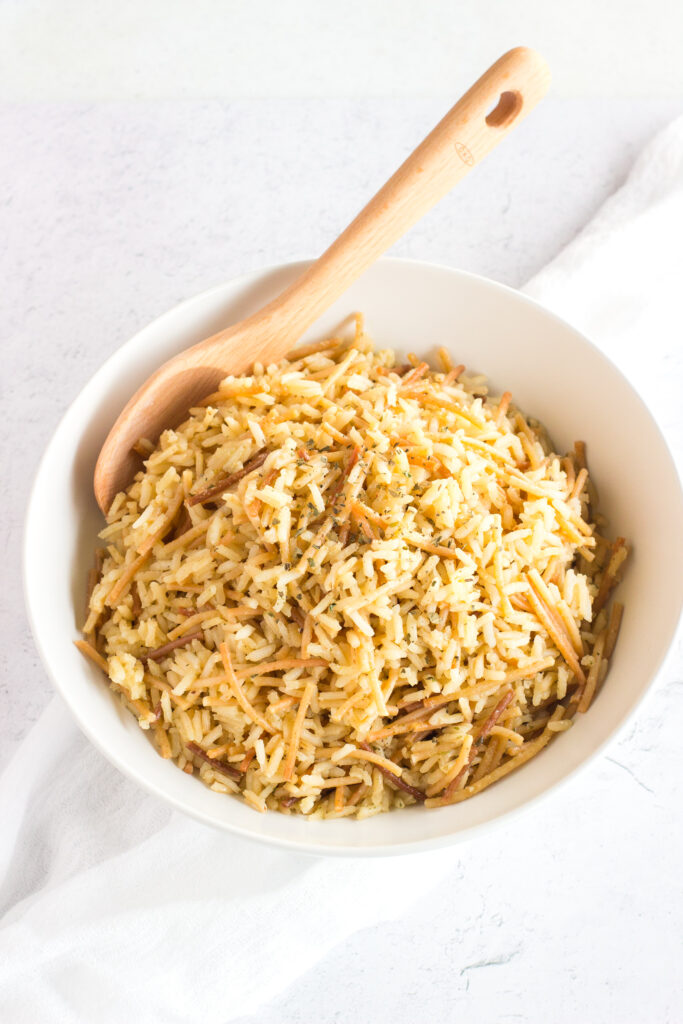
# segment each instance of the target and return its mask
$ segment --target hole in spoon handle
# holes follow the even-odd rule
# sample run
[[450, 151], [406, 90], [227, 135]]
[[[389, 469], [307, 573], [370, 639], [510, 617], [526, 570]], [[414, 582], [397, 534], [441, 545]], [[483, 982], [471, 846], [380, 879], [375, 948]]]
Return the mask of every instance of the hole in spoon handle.
[[501, 93], [497, 103], [489, 112], [485, 118], [486, 123], [489, 127], [500, 128], [509, 126], [521, 111], [523, 104], [522, 94], [516, 90], [506, 90]]

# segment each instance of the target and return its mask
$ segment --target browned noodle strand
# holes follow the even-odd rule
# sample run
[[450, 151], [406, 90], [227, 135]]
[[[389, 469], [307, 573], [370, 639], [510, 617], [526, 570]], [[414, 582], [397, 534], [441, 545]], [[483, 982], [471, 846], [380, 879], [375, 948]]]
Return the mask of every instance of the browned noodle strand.
[[241, 779], [241, 772], [230, 764], [221, 760], [210, 756], [196, 743], [191, 742], [186, 745], [189, 751], [209, 765], [215, 770], [237, 781]]
[[239, 482], [242, 478], [261, 466], [266, 460], [268, 453], [267, 449], [261, 449], [245, 463], [241, 469], [228, 475], [208, 489], [192, 496], [187, 500], [190, 506], [206, 503], [221, 495], [229, 488]]
[[[510, 690], [502, 696], [491, 713], [483, 723], [476, 738], [476, 743], [472, 743], [467, 752], [468, 756], [462, 760], [461, 764], [456, 763], [451, 772], [452, 777], [447, 776], [448, 784], [444, 791], [444, 799], [448, 800], [452, 794], [458, 789], [460, 784], [465, 777], [476, 755], [478, 746], [488, 735], [491, 729], [499, 719], [514, 697], [514, 692]], [[438, 792], [438, 788], [434, 788], [434, 792]]]
[[[399, 789], [413, 797], [417, 802], [421, 802], [425, 800], [425, 796], [424, 792], [411, 785], [381, 764], [377, 764], [376, 767], [389, 782], [391, 786]], [[363, 749], [370, 751], [372, 749], [366, 744], [362, 744]]]
[[157, 648], [148, 652], [140, 657], [142, 661], [158, 661], [175, 649], [189, 644], [196, 640], [202, 639], [203, 633], [200, 629], [184, 636], [176, 638]]

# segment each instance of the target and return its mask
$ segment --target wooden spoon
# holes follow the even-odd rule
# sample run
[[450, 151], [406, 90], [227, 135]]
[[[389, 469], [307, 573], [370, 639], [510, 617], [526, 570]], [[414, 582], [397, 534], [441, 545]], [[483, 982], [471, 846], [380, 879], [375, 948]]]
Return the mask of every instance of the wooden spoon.
[[129, 483], [140, 464], [130, 449], [142, 437], [155, 441], [163, 429], [179, 424], [193, 403], [215, 390], [222, 377], [246, 371], [256, 361], [269, 365], [283, 357], [322, 313], [331, 306], [350, 285], [480, 161], [529, 113], [546, 92], [551, 78], [545, 61], [531, 49], [520, 47], [505, 53], [462, 97], [332, 245], [289, 288], [255, 314], [173, 357], [151, 376], [126, 405], [109, 434], [100, 453], [94, 475], [95, 496], [102, 511], [107, 511], [115, 494]]

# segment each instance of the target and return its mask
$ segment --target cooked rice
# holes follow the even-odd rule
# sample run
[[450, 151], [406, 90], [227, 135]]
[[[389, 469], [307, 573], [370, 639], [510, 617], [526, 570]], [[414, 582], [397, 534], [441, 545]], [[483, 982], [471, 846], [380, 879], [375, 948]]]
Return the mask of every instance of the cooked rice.
[[512, 406], [510, 393], [491, 400], [482, 377], [467, 376], [442, 353], [443, 373], [415, 360], [398, 368], [392, 351], [374, 351], [359, 322], [351, 344], [332, 340], [246, 377], [230, 378], [177, 429], [165, 431], [156, 447], [141, 440], [144, 468], [112, 504], [101, 538], [107, 546], [90, 597], [81, 650], [99, 663], [162, 755], [221, 793], [241, 794], [250, 806], [315, 817], [366, 816], [424, 800], [431, 807], [467, 799], [529, 759], [588, 706], [602, 683], [618, 629], [621, 611], [592, 613], [593, 601], [607, 602], [626, 550], [622, 537], [612, 545], [596, 531], [594, 493], [586, 472], [584, 445], [564, 459], [553, 452], [542, 428]]

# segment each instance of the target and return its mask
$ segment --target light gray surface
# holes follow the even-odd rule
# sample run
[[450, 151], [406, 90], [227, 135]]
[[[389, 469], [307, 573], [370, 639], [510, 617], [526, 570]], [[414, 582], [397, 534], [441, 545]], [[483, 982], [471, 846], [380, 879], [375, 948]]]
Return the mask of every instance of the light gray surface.
[[228, 96], [420, 96], [450, 93], [454, 82], [471, 83], [504, 51], [520, 43], [537, 48], [552, 66], [554, 95], [679, 96], [683, 85], [680, 45], [683, 34], [683, 6], [679, 0], [576, 0], [561, 9], [545, 0], [525, 0], [512, 4], [497, 0], [346, 0], [341, 4], [304, 0], [118, 0], [114, 3], [95, 3], [85, 0], [6, 0], [0, 4], [0, 94], [16, 99], [146, 98]]
[[[0, 108], [0, 214], [5, 244], [0, 251], [1, 439], [5, 488], [0, 635], [4, 654], [0, 684], [0, 766], [50, 698], [49, 685], [35, 653], [22, 608], [19, 547], [25, 502], [40, 453], [68, 403], [109, 353], [147, 321], [187, 296], [247, 269], [320, 252], [450, 103], [446, 100], [318, 100], [48, 105]], [[463, 1010], [480, 1021], [676, 1021], [683, 1001], [683, 984], [676, 966], [681, 954], [683, 901], [677, 874], [683, 853], [683, 828], [679, 819], [682, 759], [678, 725], [683, 709], [683, 683], [669, 672], [633, 727], [601, 762], [564, 793], [564, 807], [548, 812], [549, 832], [543, 849], [526, 850], [523, 819], [488, 839], [455, 852], [452, 880], [399, 922], [359, 934], [259, 1016], [260, 1024], [370, 1020], [375, 1024], [456, 1019]], [[508, 142], [395, 249], [396, 254], [455, 265], [519, 286], [556, 254], [623, 179], [642, 144], [680, 109], [673, 101], [548, 101]]]

